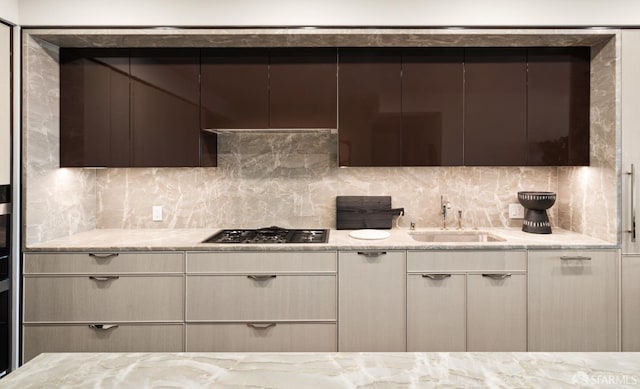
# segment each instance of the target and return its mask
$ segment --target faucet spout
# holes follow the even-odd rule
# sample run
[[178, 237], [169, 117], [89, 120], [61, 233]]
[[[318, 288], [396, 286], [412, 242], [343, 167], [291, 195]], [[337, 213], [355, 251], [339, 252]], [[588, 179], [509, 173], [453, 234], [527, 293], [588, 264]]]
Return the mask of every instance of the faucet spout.
[[447, 210], [451, 208], [451, 206], [449, 202], [444, 200], [444, 196], [441, 195], [441, 204], [440, 211], [442, 218], [442, 225], [441, 229], [445, 230], [447, 229], [446, 222], [447, 214]]

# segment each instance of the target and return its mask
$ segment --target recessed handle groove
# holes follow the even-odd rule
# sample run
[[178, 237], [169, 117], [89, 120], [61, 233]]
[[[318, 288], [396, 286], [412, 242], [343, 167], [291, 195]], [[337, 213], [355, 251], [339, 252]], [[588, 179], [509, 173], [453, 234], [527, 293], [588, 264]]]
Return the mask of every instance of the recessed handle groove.
[[583, 256], [561, 256], [560, 259], [563, 260], [589, 260], [593, 259], [591, 257]]
[[119, 276], [89, 276], [89, 279], [100, 282], [104, 282], [108, 281], [115, 280], [119, 279]]
[[103, 254], [89, 253], [89, 256], [94, 258], [98, 260], [104, 260], [119, 256], [119, 253], [107, 253]]
[[422, 274], [423, 279], [424, 278], [428, 278], [434, 280], [442, 280], [448, 278], [452, 276], [451, 274]]
[[271, 327], [275, 327], [276, 325], [276, 323], [247, 323], [247, 327], [248, 326], [255, 329], [262, 330], [267, 329]]
[[388, 254], [384, 251], [361, 251], [356, 253], [359, 255], [361, 255], [367, 257], [377, 257]]
[[495, 279], [504, 279], [511, 276], [511, 274], [509, 273], [485, 273], [481, 276]]
[[262, 281], [270, 279], [275, 278], [278, 276], [276, 275], [247, 275], [247, 278], [257, 281]]
[[116, 324], [109, 324], [111, 325], [105, 324], [92, 324], [88, 326], [90, 327], [89, 328], [96, 330], [102, 331], [106, 331], [117, 328], [120, 326]]

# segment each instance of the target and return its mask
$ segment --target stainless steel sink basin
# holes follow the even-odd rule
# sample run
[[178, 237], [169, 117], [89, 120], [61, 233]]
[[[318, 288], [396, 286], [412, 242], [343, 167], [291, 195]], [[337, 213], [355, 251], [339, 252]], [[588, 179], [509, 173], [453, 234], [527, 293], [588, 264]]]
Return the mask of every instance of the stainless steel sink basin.
[[413, 232], [409, 232], [409, 234], [415, 241], [426, 242], [484, 242], [498, 242], [505, 241], [505, 239], [484, 231], [417, 231]]

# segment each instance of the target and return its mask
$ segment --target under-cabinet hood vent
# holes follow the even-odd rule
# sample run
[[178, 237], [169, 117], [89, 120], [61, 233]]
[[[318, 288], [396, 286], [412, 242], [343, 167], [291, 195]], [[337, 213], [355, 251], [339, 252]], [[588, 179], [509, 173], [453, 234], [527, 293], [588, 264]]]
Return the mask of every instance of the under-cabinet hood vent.
[[248, 133], [259, 134], [280, 134], [303, 133], [326, 133], [337, 134], [337, 128], [259, 128], [257, 129], [204, 129], [201, 131], [218, 134]]

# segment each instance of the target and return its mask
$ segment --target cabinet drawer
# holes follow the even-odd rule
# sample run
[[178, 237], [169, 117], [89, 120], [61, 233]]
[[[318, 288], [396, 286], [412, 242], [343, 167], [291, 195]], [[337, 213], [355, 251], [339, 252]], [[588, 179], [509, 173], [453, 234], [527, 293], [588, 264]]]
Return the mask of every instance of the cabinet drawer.
[[520, 352], [527, 351], [526, 300], [527, 293], [526, 274], [515, 274], [507, 276], [506, 274], [497, 274], [493, 277], [480, 274], [469, 274], [467, 280], [467, 351], [474, 352]]
[[619, 326], [619, 287], [619, 254], [618, 250], [552, 251], [529, 251], [528, 292], [528, 351], [561, 352], [609, 352], [618, 350]]
[[335, 272], [337, 267], [336, 252], [255, 252], [251, 253], [243, 252], [219, 252], [215, 253], [199, 252], [188, 252], [187, 257], [187, 272], [192, 273], [235, 273], [258, 272]]
[[395, 352], [406, 351], [406, 297], [407, 293], [406, 280], [406, 259], [404, 251], [366, 251], [357, 252], [339, 252], [339, 352]]
[[184, 277], [180, 276], [66, 276], [57, 277], [24, 277], [24, 322], [46, 322], [69, 321], [73, 322], [120, 321], [183, 321]]
[[465, 321], [466, 317], [465, 296], [465, 274], [446, 275], [440, 274], [425, 274], [425, 276], [410, 274], [407, 278], [407, 351], [414, 352], [455, 352], [466, 351], [466, 334]]
[[464, 271], [526, 271], [527, 267], [527, 255], [525, 251], [409, 251], [407, 254], [407, 272], [414, 272]]
[[24, 256], [24, 274], [51, 273], [75, 274], [90, 273], [108, 274], [115, 273], [145, 273], [184, 272], [184, 261], [182, 253], [128, 253], [106, 252], [97, 252], [93, 253], [29, 253]]
[[157, 325], [118, 324], [113, 327], [93, 328], [88, 325], [24, 325], [23, 330], [23, 357], [25, 362], [44, 352], [183, 352], [183, 324]]
[[258, 275], [253, 280], [252, 275], [222, 275], [220, 276], [187, 276], [187, 320], [204, 321], [212, 320], [227, 321], [250, 320], [336, 320], [336, 277], [332, 275]]
[[186, 352], [337, 352], [337, 329], [335, 323], [257, 323], [253, 326], [249, 323], [219, 323], [215, 324], [187, 324], [187, 331]]

